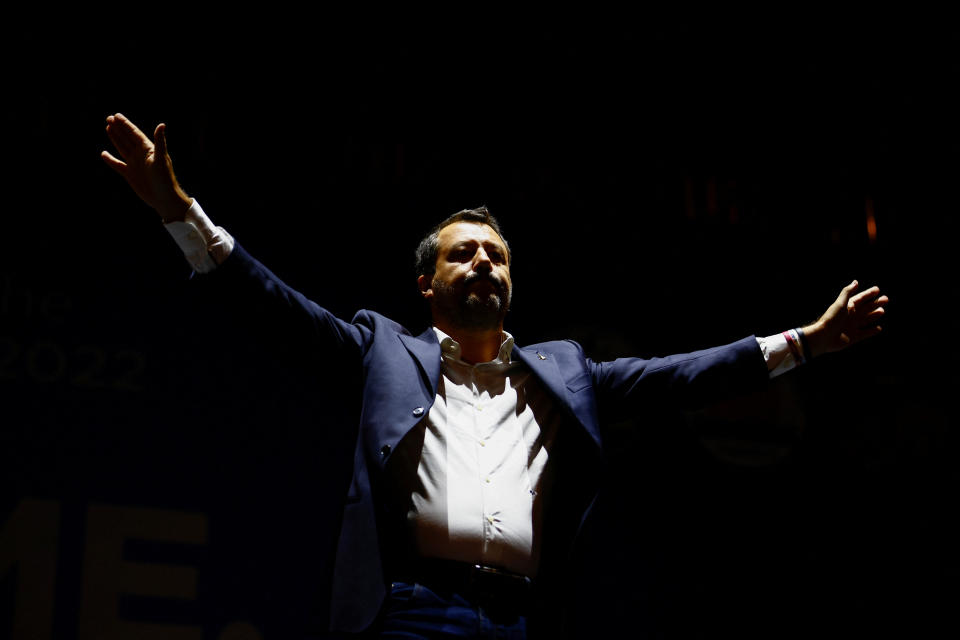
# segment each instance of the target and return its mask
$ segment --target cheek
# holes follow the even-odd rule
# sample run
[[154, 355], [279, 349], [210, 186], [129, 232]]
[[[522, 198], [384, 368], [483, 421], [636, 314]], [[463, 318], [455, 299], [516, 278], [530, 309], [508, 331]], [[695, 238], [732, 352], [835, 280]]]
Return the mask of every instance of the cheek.
[[441, 276], [435, 276], [431, 282], [431, 288], [434, 294], [442, 294], [451, 291], [452, 287], [447, 279]]

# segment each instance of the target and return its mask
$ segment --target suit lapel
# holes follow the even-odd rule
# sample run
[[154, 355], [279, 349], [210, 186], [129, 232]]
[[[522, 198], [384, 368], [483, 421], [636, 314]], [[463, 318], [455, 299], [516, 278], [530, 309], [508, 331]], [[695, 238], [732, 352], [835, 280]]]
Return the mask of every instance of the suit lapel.
[[591, 416], [585, 415], [568, 391], [555, 357], [551, 354], [541, 351], [530, 351], [515, 347], [512, 355], [527, 365], [530, 369], [541, 381], [547, 389], [573, 416], [600, 448], [601, 440], [597, 426]]
[[432, 328], [428, 329], [416, 337], [404, 334], [398, 334], [399, 338], [411, 355], [415, 358], [428, 381], [431, 391], [435, 394], [438, 388], [441, 371], [441, 351], [436, 335]]

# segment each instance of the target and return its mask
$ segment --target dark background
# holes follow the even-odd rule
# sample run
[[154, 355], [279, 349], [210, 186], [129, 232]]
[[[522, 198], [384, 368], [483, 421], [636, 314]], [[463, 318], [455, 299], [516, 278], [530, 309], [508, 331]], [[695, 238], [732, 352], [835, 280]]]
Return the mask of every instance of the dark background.
[[207, 300], [157, 219], [100, 160], [105, 116], [119, 110], [149, 131], [163, 120], [180, 181], [212, 218], [290, 284], [346, 319], [360, 308], [374, 308], [419, 332], [425, 325], [412, 274], [412, 248], [436, 221], [458, 209], [486, 204], [499, 217], [514, 252], [515, 301], [506, 326], [522, 345], [569, 336], [596, 358], [667, 354], [775, 332], [814, 320], [850, 279], [879, 284], [892, 298], [883, 336], [774, 382], [766, 393], [691, 414], [664, 409], [660, 419], [611, 426], [612, 456], [605, 490], [577, 561], [585, 575], [573, 627], [663, 637], [855, 637], [893, 632], [925, 638], [953, 628], [960, 560], [957, 552], [955, 390], [957, 102], [956, 38], [936, 19], [807, 17], [803, 22], [731, 14], [552, 20], [494, 20], [479, 12], [430, 28], [437, 15], [372, 25], [361, 19], [230, 19], [202, 26], [171, 22], [89, 33], [32, 22], [6, 34], [4, 219], [0, 236], [0, 456], [6, 529], [0, 579], [0, 638], [24, 604], [9, 522], [23, 501], [54, 501], [59, 509], [53, 634], [58, 638], [82, 637], [83, 591], [97, 571], [84, 560], [91, 504], [203, 513], [209, 528], [204, 545], [129, 543], [124, 559], [194, 566], [199, 577], [197, 597], [181, 600], [122, 595], [117, 615], [124, 620], [201, 626], [204, 638], [280, 638], [320, 619], [342, 485], [334, 466], [349, 398], [321, 391], [332, 372], [305, 371], [281, 335], [265, 335]]

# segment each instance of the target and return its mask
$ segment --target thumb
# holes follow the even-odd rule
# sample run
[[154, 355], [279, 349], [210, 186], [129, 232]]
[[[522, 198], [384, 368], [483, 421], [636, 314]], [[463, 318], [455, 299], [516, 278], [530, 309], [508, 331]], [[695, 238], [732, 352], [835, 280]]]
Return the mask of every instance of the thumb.
[[858, 280], [853, 280], [850, 284], [844, 287], [841, 291], [839, 298], [845, 305], [849, 299], [858, 288]]
[[154, 134], [154, 141], [158, 155], [164, 158], [167, 154], [167, 147], [165, 133], [166, 126], [163, 122], [157, 125]]

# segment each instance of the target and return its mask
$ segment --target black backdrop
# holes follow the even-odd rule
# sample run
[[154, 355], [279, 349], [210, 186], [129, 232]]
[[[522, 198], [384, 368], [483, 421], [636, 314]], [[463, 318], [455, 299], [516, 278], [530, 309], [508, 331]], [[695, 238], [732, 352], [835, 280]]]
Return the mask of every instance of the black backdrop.
[[263, 20], [253, 15], [203, 26], [169, 20], [131, 30], [79, 30], [33, 22], [6, 29], [5, 209], [0, 240], [0, 451], [4, 492], [0, 552], [0, 637], [281, 638], [323, 620], [326, 576], [343, 480], [334, 470], [348, 439], [342, 436], [349, 396], [321, 392], [332, 372], [305, 371], [279, 335], [262, 335], [207, 301], [156, 218], [99, 159], [105, 115], [120, 110], [146, 129], [163, 120], [180, 181], [214, 219], [289, 283], [344, 317], [371, 307], [419, 331], [425, 320], [415, 294], [411, 249], [433, 222], [457, 209], [487, 204], [500, 219], [514, 251], [515, 302], [507, 326], [521, 344], [562, 337], [578, 339], [593, 357], [670, 354], [812, 321], [851, 278], [881, 285], [893, 300], [884, 336], [774, 382], [767, 393], [692, 414], [663, 410], [662, 419], [610, 426], [614, 447], [604, 493], [577, 560], [584, 577], [572, 625], [671, 637], [863, 635], [895, 630], [916, 638], [948, 624], [958, 593], [954, 501], [958, 445], [953, 419], [956, 196], [956, 43], [935, 20], [818, 20], [803, 24], [729, 16], [523, 23], [479, 27], [474, 19], [415, 29], [339, 18]]

